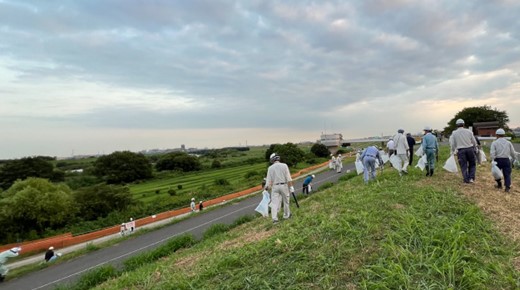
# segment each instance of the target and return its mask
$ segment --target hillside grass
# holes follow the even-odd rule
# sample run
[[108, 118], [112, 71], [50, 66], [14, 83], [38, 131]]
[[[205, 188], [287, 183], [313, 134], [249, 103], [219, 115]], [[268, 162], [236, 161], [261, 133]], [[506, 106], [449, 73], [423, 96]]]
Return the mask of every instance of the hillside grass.
[[[410, 168], [410, 174], [400, 178], [396, 171], [387, 167], [375, 182], [365, 186], [360, 176], [343, 180], [337, 185], [312, 195], [301, 201], [301, 209], [292, 208], [294, 217], [273, 226], [269, 218], [258, 218], [235, 229], [211, 235], [191, 247], [131, 271], [125, 271], [94, 289], [520, 289], [520, 275], [513, 265], [519, 256], [517, 243], [500, 232], [499, 223], [493, 223], [472, 200], [463, 195], [469, 186], [489, 186], [484, 177], [489, 174], [487, 166], [478, 167], [483, 180], [474, 185], [463, 185], [459, 174], [448, 173], [439, 168], [447, 157], [447, 148], [442, 149], [441, 163], [432, 179], [424, 177], [424, 173], [415, 168]], [[516, 172], [513, 182], [520, 182]]]

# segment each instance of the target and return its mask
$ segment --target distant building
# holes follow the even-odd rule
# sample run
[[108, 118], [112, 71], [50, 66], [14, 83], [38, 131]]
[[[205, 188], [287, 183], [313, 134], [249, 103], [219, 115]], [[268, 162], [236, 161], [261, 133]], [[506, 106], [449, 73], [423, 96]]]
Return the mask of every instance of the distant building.
[[342, 134], [338, 133], [334, 133], [332, 134], [321, 134], [320, 139], [320, 143], [324, 145], [334, 154], [339, 148], [343, 143], [343, 138]]
[[520, 137], [520, 127], [518, 127], [512, 130], [512, 131], [515, 136], [516, 137]]
[[477, 122], [473, 123], [473, 128], [472, 128], [474, 135], [482, 137], [495, 137], [495, 133], [496, 131], [499, 127], [499, 122], [497, 121], [490, 121], [488, 122]]
[[181, 151], [186, 151], [185, 145], [183, 144], [181, 144]]

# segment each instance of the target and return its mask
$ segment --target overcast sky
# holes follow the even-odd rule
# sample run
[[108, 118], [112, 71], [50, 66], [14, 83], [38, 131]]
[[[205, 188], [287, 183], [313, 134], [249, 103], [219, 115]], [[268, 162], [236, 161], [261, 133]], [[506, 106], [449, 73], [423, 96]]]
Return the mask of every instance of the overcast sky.
[[486, 105], [508, 112], [511, 127], [520, 126], [520, 1], [510, 0], [454, 1], [370, 0], [348, 1], [238, 1], [192, 0], [180, 1], [132, 0], [44, 1], [0, 0], [0, 158], [17, 158], [34, 155], [65, 156], [158, 148], [199, 147], [215, 148], [229, 146], [314, 141], [323, 133], [343, 133], [344, 139], [394, 134], [399, 127], [413, 133], [418, 132], [426, 125], [441, 130], [458, 111], [466, 107]]

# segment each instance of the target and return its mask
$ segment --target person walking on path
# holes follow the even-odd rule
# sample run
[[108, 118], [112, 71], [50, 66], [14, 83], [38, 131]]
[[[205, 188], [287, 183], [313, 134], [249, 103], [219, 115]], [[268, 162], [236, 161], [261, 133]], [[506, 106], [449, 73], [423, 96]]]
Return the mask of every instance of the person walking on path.
[[376, 170], [375, 165], [377, 159], [379, 162], [380, 166], [384, 166], [378, 148], [374, 146], [369, 146], [362, 152], [360, 156], [360, 160], [363, 162], [364, 170], [364, 181], [367, 185], [369, 181], [376, 178]]
[[336, 161], [335, 168], [337, 173], [341, 173], [343, 166], [342, 159], [343, 159], [341, 155], [342, 154], [338, 154], [337, 158], [336, 156]]
[[196, 208], [195, 202], [195, 198], [191, 198], [191, 200], [190, 207], [192, 212], [195, 212]]
[[310, 193], [311, 183], [312, 181], [315, 177], [315, 175], [309, 175], [303, 180], [302, 194], [304, 194], [308, 195]]
[[330, 170], [334, 170], [336, 165], [336, 159], [334, 155], [332, 154], [331, 153], [331, 158], [329, 162], [329, 168]]
[[[505, 192], [510, 192], [511, 182], [512, 163], [510, 162], [516, 160], [516, 153], [513, 146], [511, 142], [504, 138], [505, 136], [505, 130], [500, 128], [496, 131], [496, 135], [497, 139], [491, 143], [490, 152], [491, 159], [497, 163], [497, 167], [502, 171], [504, 179]], [[496, 188], [501, 189], [502, 187], [502, 182], [499, 178], [496, 182], [497, 182]]]
[[273, 164], [269, 166], [266, 178], [266, 185], [265, 189], [267, 190], [271, 189], [271, 214], [273, 223], [278, 223], [278, 215], [282, 200], [284, 209], [283, 218], [286, 219], [290, 218], [291, 214], [289, 205], [290, 199], [290, 193], [294, 192], [293, 182], [287, 164], [280, 162], [280, 156], [273, 152], [270, 157], [270, 162]]
[[436, 156], [438, 156], [439, 147], [438, 144], [437, 139], [432, 133], [432, 129], [428, 126], [424, 127], [425, 134], [422, 138], [421, 144], [424, 154], [426, 154], [427, 161], [425, 166], [426, 172], [426, 176], [433, 176], [435, 167]]
[[406, 136], [409, 148], [409, 166], [411, 166], [413, 162], [414, 148], [415, 144], [416, 146], [416, 142], [415, 140], [411, 135], [410, 133], [407, 133]]
[[388, 156], [391, 157], [395, 152], [395, 143], [393, 139], [391, 138], [390, 138], [387, 143], [386, 145], [388, 153]]
[[476, 158], [475, 151], [477, 144], [474, 136], [472, 131], [463, 127], [465, 123], [463, 119], [457, 119], [456, 122], [457, 129], [453, 132], [449, 139], [452, 154], [457, 154], [458, 160], [462, 174], [463, 178], [463, 182], [467, 184], [474, 183], [475, 179], [476, 169]]
[[200, 201], [199, 204], [199, 211], [202, 211], [204, 207], [203, 205], [203, 201]]
[[399, 129], [397, 134], [393, 137], [393, 139], [395, 143], [395, 152], [400, 161], [399, 160], [401, 171], [400, 169], [399, 174], [401, 177], [403, 173], [408, 174], [407, 168], [409, 163], [408, 154], [409, 156], [409, 149], [408, 142], [403, 129]]

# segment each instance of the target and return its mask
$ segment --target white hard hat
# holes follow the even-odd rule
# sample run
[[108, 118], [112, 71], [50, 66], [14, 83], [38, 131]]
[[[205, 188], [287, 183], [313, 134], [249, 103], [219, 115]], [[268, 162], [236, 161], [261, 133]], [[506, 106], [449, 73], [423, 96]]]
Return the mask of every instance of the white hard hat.
[[496, 135], [505, 135], [505, 130], [501, 128], [500, 128], [496, 130]]
[[313, 173], [312, 178], [315, 178], [315, 175]]
[[272, 153], [270, 156], [270, 162], [273, 163], [276, 161], [279, 161], [280, 160], [280, 156], [276, 153]]
[[404, 133], [404, 129], [398, 129], [398, 133]]
[[465, 123], [463, 119], [460, 119], [456, 120], [456, 122], [457, 125], [464, 124], [465, 124]]
[[191, 201], [195, 201], [195, 198], [191, 198]]
[[427, 126], [425, 126], [424, 129], [424, 131], [431, 131], [431, 127]]
[[11, 252], [16, 253], [20, 252], [21, 251], [21, 247], [14, 247], [10, 249]]
[[55, 247], [51, 246], [50, 245], [49, 250], [54, 250], [54, 248]]

